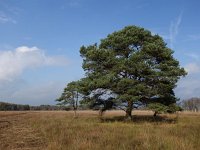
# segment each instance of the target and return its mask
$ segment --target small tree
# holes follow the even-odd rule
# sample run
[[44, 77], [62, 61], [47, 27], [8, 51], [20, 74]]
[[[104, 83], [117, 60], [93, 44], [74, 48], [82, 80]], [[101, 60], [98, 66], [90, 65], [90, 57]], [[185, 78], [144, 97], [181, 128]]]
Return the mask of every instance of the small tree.
[[71, 82], [70, 82], [64, 90], [60, 98], [59, 97], [56, 101], [60, 102], [59, 105], [64, 105], [71, 106], [73, 108], [74, 112], [74, 116], [77, 117], [77, 112], [76, 112], [78, 108], [79, 101], [80, 95], [78, 91], [78, 82], [73, 82], [75, 81]]
[[158, 115], [156, 114], [165, 113], [174, 113], [178, 111], [182, 111], [182, 108], [179, 106], [175, 104], [170, 104], [169, 106], [165, 105], [164, 105], [161, 103], [150, 103], [148, 106], [149, 109], [154, 111], [154, 115], [152, 116], [156, 117]]
[[150, 103], [148, 106], [148, 108], [154, 111], [154, 117], [156, 117], [156, 115], [163, 112], [167, 112], [167, 106], [164, 105], [160, 103]]

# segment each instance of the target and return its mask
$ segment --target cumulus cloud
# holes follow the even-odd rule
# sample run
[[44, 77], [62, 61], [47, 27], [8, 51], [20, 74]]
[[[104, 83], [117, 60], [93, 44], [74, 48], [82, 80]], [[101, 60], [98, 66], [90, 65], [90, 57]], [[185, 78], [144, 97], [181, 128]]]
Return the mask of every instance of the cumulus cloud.
[[9, 81], [14, 79], [18, 76], [22, 74], [24, 70], [31, 68], [35, 68], [45, 66], [59, 65], [63, 65], [67, 64], [67, 60], [64, 58], [60, 56], [49, 56], [44, 53], [44, 51], [36, 47], [32, 47], [22, 46], [15, 49], [16, 50], [4, 51], [0, 51], [0, 81], [3, 80], [7, 80]]
[[64, 57], [60, 56], [50, 56], [46, 54], [43, 50], [37, 47], [32, 47], [22, 46], [12, 50], [0, 51], [0, 101], [10, 102], [14, 103], [29, 104], [33, 105], [48, 104], [48, 103], [52, 104], [56, 103], [53, 101], [60, 95], [65, 84], [64, 82], [53, 79], [54, 80], [49, 79], [41, 82], [41, 80], [34, 80], [34, 82], [30, 82], [29, 80], [23, 78], [23, 72], [28, 69], [33, 69], [35, 70], [42, 67], [49, 67], [54, 66], [52, 67], [63, 66], [68, 65], [68, 61]]

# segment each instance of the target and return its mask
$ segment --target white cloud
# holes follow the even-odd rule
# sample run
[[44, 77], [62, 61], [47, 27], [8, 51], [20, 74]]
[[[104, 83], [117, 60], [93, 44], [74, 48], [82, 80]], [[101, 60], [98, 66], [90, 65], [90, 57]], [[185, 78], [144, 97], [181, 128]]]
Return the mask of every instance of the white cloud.
[[179, 81], [178, 84], [177, 88], [175, 90], [176, 96], [182, 99], [186, 99], [194, 97], [200, 97], [200, 76], [198, 75], [187, 74], [189, 75]]
[[6, 15], [2, 12], [0, 12], [0, 23], [5, 23], [10, 22], [16, 24], [17, 23], [16, 20], [15, 20], [12, 18]]
[[20, 52], [23, 53], [35, 51], [39, 51], [40, 50], [36, 47], [30, 47], [30, 48], [26, 46], [22, 46], [17, 48], [16, 47], [16, 51], [20, 53]]
[[64, 87], [65, 87], [66, 83], [62, 81], [47, 81], [41, 82], [35, 81], [35, 83], [31, 83], [22, 79], [16, 79], [12, 81], [1, 81], [0, 88], [0, 101], [9, 102], [9, 103], [26, 104], [33, 105], [50, 104], [54, 104], [56, 103], [55, 100], [56, 99], [60, 96], [62, 92]]
[[67, 64], [67, 60], [64, 58], [60, 56], [47, 56], [44, 52], [44, 51], [36, 47], [33, 47], [21, 46], [12, 51], [0, 51], [0, 81], [3, 80], [7, 80], [9, 81], [14, 79], [18, 76], [22, 74], [24, 70], [31, 68], [35, 68], [43, 66], [61, 65], [65, 65]]
[[38, 83], [33, 85], [31, 84], [32, 85], [27, 84], [26, 86], [22, 87], [14, 92], [13, 91], [12, 96], [10, 99], [11, 103], [13, 99], [13, 103], [24, 104], [34, 105], [49, 104], [53, 104], [57, 103], [54, 101], [60, 96], [62, 92], [64, 87], [65, 87], [65, 83], [64, 82], [56, 81], [50, 81], [48, 82]]
[[199, 65], [196, 63], [190, 63], [186, 65], [185, 68], [185, 70], [189, 73], [187, 74], [191, 74], [200, 73], [200, 65]]
[[170, 27], [169, 31], [170, 33], [169, 37], [170, 43], [170, 47], [173, 48], [173, 44], [174, 44], [179, 31], [179, 29], [182, 19], [182, 13], [180, 13], [176, 21], [172, 21]]
[[59, 80], [53, 79], [48, 79], [43, 81], [35, 79], [34, 78], [34, 82], [28, 80], [23, 79], [21, 76], [25, 70], [34, 68], [34, 72], [38, 67], [55, 66], [68, 65], [68, 61], [64, 57], [60, 56], [51, 56], [47, 55], [44, 51], [37, 47], [32, 47], [22, 46], [12, 50], [0, 51], [0, 101], [23, 104], [39, 105], [42, 104], [54, 104], [55, 102], [54, 100], [59, 97], [65, 85], [65, 82]]

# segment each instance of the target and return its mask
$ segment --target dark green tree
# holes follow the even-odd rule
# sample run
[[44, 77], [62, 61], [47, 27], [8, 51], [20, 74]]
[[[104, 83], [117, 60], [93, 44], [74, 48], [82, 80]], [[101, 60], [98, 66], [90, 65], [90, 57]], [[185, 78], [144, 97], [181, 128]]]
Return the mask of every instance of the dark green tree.
[[153, 109], [153, 104], [158, 105], [158, 103], [167, 107], [176, 102], [176, 98], [173, 90], [176, 86], [177, 81], [179, 80], [181, 76], [185, 76], [186, 74], [185, 70], [179, 66], [179, 62], [173, 56], [173, 51], [167, 47], [165, 42], [160, 36], [151, 34], [151, 32], [140, 27], [134, 26], [128, 26], [121, 30], [108, 35], [107, 38], [101, 40], [99, 45], [96, 44], [88, 46], [82, 46], [80, 49], [80, 53], [83, 60], [83, 68], [86, 73], [86, 78], [84, 78], [84, 84], [89, 94], [96, 89], [108, 89], [117, 95], [116, 99], [122, 103], [126, 103], [126, 116], [130, 118], [134, 102], [140, 102], [147, 106], [150, 105]]

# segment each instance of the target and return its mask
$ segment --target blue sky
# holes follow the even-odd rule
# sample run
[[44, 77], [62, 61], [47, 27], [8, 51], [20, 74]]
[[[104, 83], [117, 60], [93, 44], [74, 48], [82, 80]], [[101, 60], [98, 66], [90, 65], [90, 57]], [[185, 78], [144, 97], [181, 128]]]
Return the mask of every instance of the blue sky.
[[59, 96], [67, 83], [73, 80], [77, 80], [85, 75], [81, 67], [82, 61], [79, 52], [80, 46], [92, 44], [98, 42], [108, 34], [121, 29], [125, 26], [130, 25], [135, 25], [143, 27], [163, 37], [169, 47], [174, 50], [174, 57], [180, 61], [181, 66], [185, 68], [188, 72], [188, 76], [178, 82], [178, 86], [175, 90], [177, 97], [183, 99], [191, 97], [200, 97], [200, 21], [199, 17], [200, 13], [200, 2], [196, 0], [105, 0], [18, 0], [0, 0], [0, 101], [4, 101], [18, 103], [35, 105], [44, 104], [55, 104], [54, 100]]

